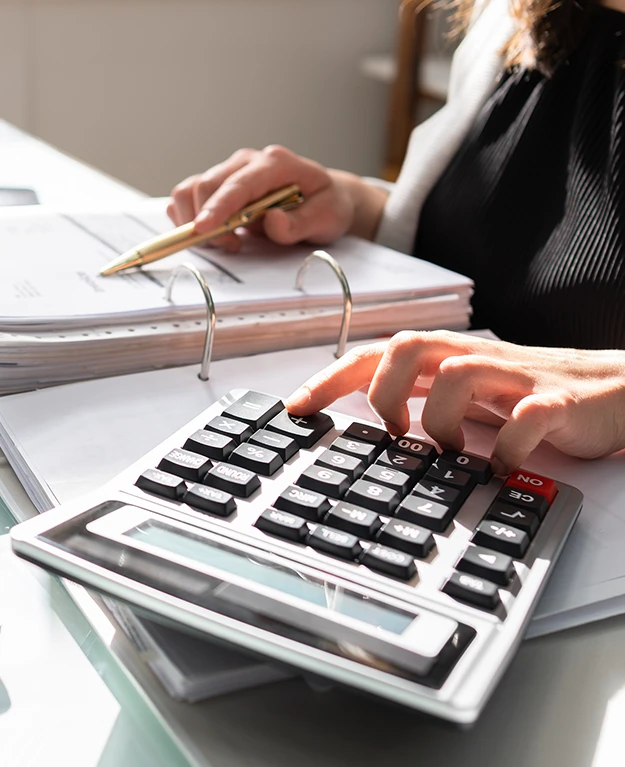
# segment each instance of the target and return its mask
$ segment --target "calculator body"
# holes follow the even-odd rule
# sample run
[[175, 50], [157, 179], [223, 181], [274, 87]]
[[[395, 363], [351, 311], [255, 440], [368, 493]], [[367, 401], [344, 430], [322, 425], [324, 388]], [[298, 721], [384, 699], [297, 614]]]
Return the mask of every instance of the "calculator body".
[[[199, 415], [100, 490], [12, 528], [12, 544], [19, 556], [130, 605], [157, 619], [298, 670], [303, 674], [325, 678], [458, 723], [474, 723], [519, 644], [539, 596], [581, 508], [582, 494], [570, 485], [549, 480], [551, 497], [546, 511], [525, 514], [521, 503], [535, 494], [487, 474], [461, 492], [461, 503], [427, 527], [415, 524], [413, 515], [446, 506], [418, 493], [433, 485], [423, 477], [466, 474], [465, 463], [482, 469], [484, 460], [466, 453], [444, 459], [422, 438], [405, 437], [406, 453], [385, 434], [373, 424], [324, 410], [324, 434], [303, 438], [292, 455], [282, 449], [282, 462], [254, 480], [246, 497], [214, 489], [208, 476], [196, 483], [197, 464], [185, 446], [246, 403], [256, 409], [255, 393], [237, 389]], [[301, 477], [336, 478], [328, 458], [343, 464], [350, 453], [334, 450], [347, 440], [352, 446], [376, 444], [369, 459], [349, 480], [349, 488], [321, 493]], [[431, 453], [414, 478], [386, 507], [385, 478], [399, 474], [411, 451]], [[189, 466], [189, 478], [179, 477], [178, 491], [168, 498], [154, 491], [150, 481], [172, 481], [166, 458]], [[250, 473], [231, 454], [223, 461], [209, 460], [211, 475], [226, 483]], [[252, 423], [246, 432], [281, 435], [263, 427], [284, 419], [294, 420], [277, 400], [267, 422]], [[238, 450], [255, 459], [273, 452], [264, 442], [240, 440]], [[540, 523], [523, 538], [514, 524], [536, 516]], [[443, 494], [452, 486], [436, 481], [433, 486]], [[305, 504], [322, 496], [322, 510]], [[396, 457], [396, 464], [379, 464], [383, 457]], [[522, 477], [538, 484], [542, 478], [527, 474]], [[519, 499], [516, 506], [505, 493]]]

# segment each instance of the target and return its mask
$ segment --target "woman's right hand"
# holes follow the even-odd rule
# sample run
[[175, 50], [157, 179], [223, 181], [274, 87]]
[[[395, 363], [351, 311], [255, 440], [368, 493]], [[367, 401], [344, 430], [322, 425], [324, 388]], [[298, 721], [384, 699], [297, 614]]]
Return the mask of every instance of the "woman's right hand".
[[[236, 212], [266, 195], [288, 185], [298, 184], [304, 198], [304, 203], [292, 211], [270, 210], [259, 222], [261, 230], [274, 242], [287, 245], [302, 241], [324, 245], [347, 233], [355, 234], [372, 240], [388, 193], [369, 184], [354, 174], [337, 170], [329, 170], [280, 146], [269, 146], [262, 150], [240, 149], [226, 160], [201, 174], [191, 176], [174, 187], [167, 211], [176, 227], [194, 220], [197, 232], [206, 232], [222, 224]], [[240, 237], [233, 232], [211, 241], [212, 245], [234, 252], [240, 248]]]

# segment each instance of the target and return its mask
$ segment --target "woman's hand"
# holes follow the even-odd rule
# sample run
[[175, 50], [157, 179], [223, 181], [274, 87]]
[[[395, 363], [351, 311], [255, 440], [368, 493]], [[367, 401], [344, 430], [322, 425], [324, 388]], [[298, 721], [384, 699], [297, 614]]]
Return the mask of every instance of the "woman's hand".
[[461, 424], [464, 416], [501, 424], [492, 455], [493, 471], [502, 476], [518, 468], [543, 438], [565, 453], [582, 458], [598, 458], [625, 447], [625, 351], [590, 351], [528, 347], [444, 331], [426, 332], [402, 331], [387, 342], [357, 347], [307, 381], [286, 403], [289, 412], [298, 415], [309, 414], [329, 405], [338, 398], [368, 385], [368, 402], [391, 434], [400, 435], [409, 430], [410, 418], [407, 403], [410, 396], [427, 395], [422, 414], [422, 427], [441, 446], [461, 451], [465, 445]]
[[[292, 244], [303, 241], [324, 245], [349, 232], [372, 240], [387, 196], [385, 191], [372, 186], [356, 175], [336, 170], [329, 170], [282, 147], [270, 146], [262, 150], [241, 149], [226, 160], [203, 173], [189, 177], [174, 188], [167, 212], [176, 226], [195, 220], [197, 232], [207, 232], [223, 223], [240, 209], [274, 191], [292, 184], [298, 184], [304, 198], [304, 203], [292, 211], [270, 210], [254, 228], [261, 228], [268, 238], [279, 244]], [[233, 232], [211, 241], [212, 245], [236, 252], [240, 246], [240, 237]]]

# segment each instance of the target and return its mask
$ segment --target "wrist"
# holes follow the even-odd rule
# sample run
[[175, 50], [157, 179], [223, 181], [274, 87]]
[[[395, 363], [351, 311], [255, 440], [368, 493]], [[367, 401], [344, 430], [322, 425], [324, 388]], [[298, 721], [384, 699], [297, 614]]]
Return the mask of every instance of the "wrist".
[[344, 192], [348, 197], [352, 211], [352, 220], [347, 233], [372, 241], [375, 237], [386, 201], [388, 197], [388, 191], [368, 183], [361, 177], [352, 173], [336, 170], [330, 170], [329, 172], [334, 181]]

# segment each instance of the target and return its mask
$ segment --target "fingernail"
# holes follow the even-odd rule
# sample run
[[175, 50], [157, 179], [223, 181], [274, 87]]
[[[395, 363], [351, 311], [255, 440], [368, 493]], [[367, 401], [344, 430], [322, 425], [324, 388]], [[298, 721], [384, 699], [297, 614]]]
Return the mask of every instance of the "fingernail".
[[502, 477], [506, 476], [510, 474], [510, 472], [504, 464], [499, 459], [495, 458], [491, 458], [491, 466], [493, 473], [497, 476]]
[[404, 433], [396, 424], [386, 421], [382, 420], [383, 425], [387, 432], [392, 436], [400, 436]]
[[205, 222], [211, 218], [213, 214], [213, 210], [210, 208], [204, 208], [199, 212], [194, 221], [195, 224], [200, 226]]
[[290, 406], [301, 407], [306, 406], [309, 402], [311, 398], [311, 393], [308, 387], [303, 386], [297, 390], [286, 400], [285, 404], [287, 408]]

